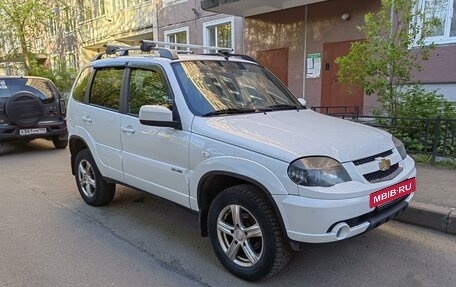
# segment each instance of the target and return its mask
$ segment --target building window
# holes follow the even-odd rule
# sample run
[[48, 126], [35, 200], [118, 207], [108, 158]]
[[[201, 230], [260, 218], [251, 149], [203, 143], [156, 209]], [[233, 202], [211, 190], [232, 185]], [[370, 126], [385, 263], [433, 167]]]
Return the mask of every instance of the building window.
[[66, 64], [68, 68], [77, 69], [76, 57], [75, 56], [73, 53], [70, 53], [66, 55]]
[[420, 0], [419, 6], [426, 20], [430, 20], [436, 18], [440, 20], [440, 24], [437, 26], [432, 28], [429, 36], [426, 40], [429, 42], [433, 42], [439, 44], [452, 43], [456, 43], [456, 0]]
[[150, 0], [112, 0], [112, 6], [115, 12], [116, 11], [117, 11], [131, 7], [136, 6], [144, 2], [148, 2]]
[[99, 17], [105, 15], [105, 5], [104, 0], [78, 0], [78, 6], [80, 14], [80, 22], [91, 20]]
[[41, 36], [37, 38], [34, 43], [35, 47], [35, 52], [40, 53], [44, 53], [44, 43], [43, 36]]
[[[181, 28], [167, 31], [164, 32], [165, 40], [165, 42], [173, 43], [188, 44], [189, 42], [189, 28], [187, 27], [183, 27], [185, 28]], [[172, 49], [183, 50], [187, 50], [187, 48], [183, 47], [170, 46], [169, 48]]]
[[[48, 21], [48, 29], [50, 37], [52, 37], [56, 36], [57, 30], [56, 21], [55, 17], [56, 16], [51, 16], [51, 17]], [[55, 11], [54, 10], [54, 15], [55, 15]]]
[[67, 8], [66, 7], [63, 11], [64, 19], [63, 18], [65, 28], [65, 32], [70, 32], [74, 30], [74, 24], [71, 10]]
[[163, 0], [163, 7], [166, 7], [181, 3], [189, 1], [187, 0]]
[[[234, 48], [234, 32], [233, 34], [234, 26], [234, 18], [224, 19], [215, 21], [207, 22], [203, 24], [203, 37], [204, 45], [209, 46], [221, 47], [228, 48]], [[211, 53], [215, 53], [215, 51], [208, 51]]]

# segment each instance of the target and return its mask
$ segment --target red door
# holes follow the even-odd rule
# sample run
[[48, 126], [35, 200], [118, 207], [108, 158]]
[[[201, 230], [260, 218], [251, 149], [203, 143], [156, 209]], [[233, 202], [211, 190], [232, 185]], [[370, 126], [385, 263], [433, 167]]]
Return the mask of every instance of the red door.
[[268, 50], [262, 51], [256, 51], [256, 58], [259, 63], [268, 69], [286, 85], [288, 84], [288, 58], [289, 48], [279, 48], [277, 49]]
[[[323, 44], [322, 71], [322, 92], [321, 105], [324, 107], [334, 107], [327, 109], [328, 113], [345, 113], [350, 114], [356, 112], [357, 107], [361, 110], [363, 105], [364, 95], [364, 91], [360, 88], [352, 88], [349, 93], [348, 89], [340, 84], [337, 79], [337, 73], [339, 68], [335, 61], [338, 57], [347, 55], [351, 46], [352, 41], [345, 41], [347, 42], [327, 43]], [[354, 107], [352, 108], [346, 108], [348, 107]], [[324, 108], [322, 111], [325, 112]]]

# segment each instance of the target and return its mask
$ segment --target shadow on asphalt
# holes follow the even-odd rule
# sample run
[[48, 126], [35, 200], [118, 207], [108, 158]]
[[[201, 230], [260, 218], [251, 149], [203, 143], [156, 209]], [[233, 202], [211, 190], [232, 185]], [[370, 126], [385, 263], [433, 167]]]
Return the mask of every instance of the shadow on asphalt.
[[45, 151], [53, 150], [55, 149], [51, 141], [40, 139], [34, 140], [24, 143], [25, 142], [7, 142], [0, 144], [0, 156], [6, 156], [19, 154], [30, 153], [37, 153]]

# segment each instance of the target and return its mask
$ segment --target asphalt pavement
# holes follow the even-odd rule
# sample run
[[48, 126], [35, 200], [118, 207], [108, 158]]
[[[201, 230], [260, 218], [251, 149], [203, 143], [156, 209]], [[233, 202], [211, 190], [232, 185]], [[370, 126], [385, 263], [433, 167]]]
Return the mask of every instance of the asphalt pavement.
[[396, 218], [399, 221], [437, 230], [451, 234], [456, 234], [456, 169], [424, 165], [417, 165], [417, 190], [411, 203], [407, 209]]

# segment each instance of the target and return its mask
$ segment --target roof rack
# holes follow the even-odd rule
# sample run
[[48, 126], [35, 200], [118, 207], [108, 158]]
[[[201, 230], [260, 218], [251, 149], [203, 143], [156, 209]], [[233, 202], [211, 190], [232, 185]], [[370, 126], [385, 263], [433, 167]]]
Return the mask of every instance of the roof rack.
[[178, 54], [186, 53], [194, 53], [189, 50], [173, 50], [168, 47], [181, 47], [189, 49], [200, 49], [208, 51], [216, 51], [216, 53], [206, 54], [201, 55], [214, 56], [223, 56], [227, 60], [231, 57], [238, 57], [245, 60], [256, 62], [256, 60], [248, 55], [238, 54], [231, 54], [235, 50], [232, 48], [209, 46], [176, 43], [156, 41], [146, 40], [139, 40], [140, 46], [133, 46], [103, 45], [106, 47], [106, 51], [98, 54], [91, 60], [93, 61], [101, 59], [103, 55], [110, 55], [119, 54], [119, 56], [125, 56], [129, 55], [129, 51], [134, 50], [144, 52], [158, 51], [160, 57], [166, 58], [171, 60], [175, 60], [179, 59]]

